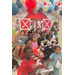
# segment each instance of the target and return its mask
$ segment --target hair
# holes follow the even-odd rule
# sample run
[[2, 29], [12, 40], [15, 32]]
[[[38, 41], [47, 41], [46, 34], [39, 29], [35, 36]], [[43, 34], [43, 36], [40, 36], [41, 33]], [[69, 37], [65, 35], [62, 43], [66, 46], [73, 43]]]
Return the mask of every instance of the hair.
[[34, 27], [33, 29], [30, 30], [33, 31], [34, 31]]
[[41, 32], [40, 35], [41, 36], [44, 32]]
[[32, 48], [28, 47], [25, 47], [23, 50], [23, 51], [25, 54], [27, 50]]
[[37, 28], [36, 32], [36, 34], [39, 29], [40, 31], [40, 28]]
[[44, 33], [47, 33], [47, 31], [44, 31]]
[[25, 30], [22, 30], [20, 31], [25, 33]]
[[57, 22], [54, 22], [54, 24], [57, 24]]
[[60, 48], [61, 50], [61, 47], [59, 46], [54, 46], [54, 50], [56, 50], [56, 48]]
[[32, 32], [32, 31], [28, 31], [28, 35], [33, 33]]
[[49, 39], [49, 36], [52, 36], [47, 34], [46, 37], [46, 39]]
[[25, 42], [26, 45], [28, 41], [32, 41], [29, 39], [28, 38]]

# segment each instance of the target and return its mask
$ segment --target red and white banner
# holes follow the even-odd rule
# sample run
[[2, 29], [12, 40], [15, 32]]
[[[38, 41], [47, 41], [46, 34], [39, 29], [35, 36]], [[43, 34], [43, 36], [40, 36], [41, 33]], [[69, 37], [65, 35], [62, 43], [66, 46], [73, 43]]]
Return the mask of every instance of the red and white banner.
[[25, 19], [20, 20], [21, 25], [20, 23], [21, 27], [20, 25], [20, 30], [25, 30], [26, 32], [30, 30], [30, 22], [31, 20], [27, 18]]
[[51, 20], [47, 19], [43, 19], [43, 22], [42, 31], [49, 31], [51, 26]]

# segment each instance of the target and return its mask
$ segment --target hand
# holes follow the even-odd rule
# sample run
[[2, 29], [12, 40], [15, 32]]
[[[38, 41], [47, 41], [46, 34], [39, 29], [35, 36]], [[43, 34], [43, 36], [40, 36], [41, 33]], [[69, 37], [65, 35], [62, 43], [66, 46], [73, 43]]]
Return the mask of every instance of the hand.
[[40, 67], [40, 66], [41, 65], [36, 66], [35, 70], [36, 69], [37, 71]]
[[50, 44], [51, 47], [53, 44]]
[[48, 66], [44, 66], [45, 69], [49, 69]]
[[21, 37], [22, 38], [24, 38], [23, 34]]

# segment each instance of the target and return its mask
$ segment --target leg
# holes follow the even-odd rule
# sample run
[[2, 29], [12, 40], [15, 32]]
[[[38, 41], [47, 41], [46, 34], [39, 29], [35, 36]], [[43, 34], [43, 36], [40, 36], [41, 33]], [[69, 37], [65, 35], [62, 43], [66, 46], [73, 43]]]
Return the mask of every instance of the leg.
[[21, 50], [21, 45], [18, 45], [16, 49], [16, 58], [18, 59], [20, 48]]
[[59, 69], [55, 68], [54, 69], [54, 75], [59, 75]]
[[22, 52], [25, 47], [25, 45], [22, 46]]
[[56, 38], [57, 43], [58, 45], [58, 38]]
[[49, 68], [53, 69], [53, 71], [49, 72], [49, 74], [47, 75], [54, 75], [54, 65], [51, 63], [50, 62]]
[[58, 34], [55, 34], [55, 37], [58, 45]]
[[13, 58], [12, 64], [16, 65], [17, 70], [19, 66], [18, 61], [17, 61]]
[[12, 70], [14, 68], [14, 64], [12, 62]]
[[47, 52], [48, 50], [51, 54], [55, 51], [51, 48], [47, 48]]
[[47, 55], [42, 59], [45, 60], [50, 57], [49, 56], [51, 53], [49, 51], [45, 50], [42, 52]]

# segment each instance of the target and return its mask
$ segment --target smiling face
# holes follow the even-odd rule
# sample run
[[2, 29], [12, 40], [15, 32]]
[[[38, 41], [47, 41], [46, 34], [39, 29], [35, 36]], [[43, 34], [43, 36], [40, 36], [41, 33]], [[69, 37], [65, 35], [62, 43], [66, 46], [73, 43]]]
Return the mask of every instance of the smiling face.
[[25, 36], [23, 35], [25, 35], [24, 31], [21, 31], [21, 35]]
[[33, 36], [33, 41], [36, 42], [38, 38], [37, 37], [36, 35], [34, 38]]
[[27, 49], [25, 53], [25, 57], [30, 59], [31, 58], [32, 58], [33, 53], [31, 49]]
[[57, 54], [61, 53], [61, 49], [58, 47], [54, 50], [56, 53]]
[[32, 42], [33, 41], [29, 40], [26, 45], [28, 47], [32, 48]]

